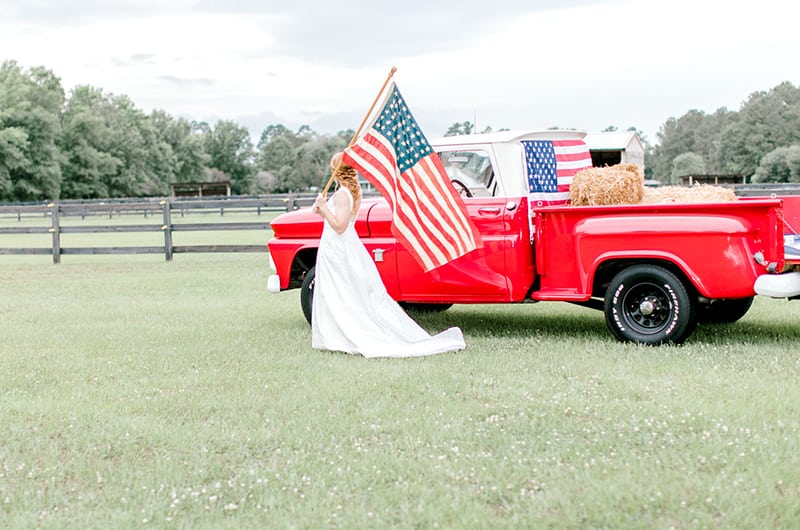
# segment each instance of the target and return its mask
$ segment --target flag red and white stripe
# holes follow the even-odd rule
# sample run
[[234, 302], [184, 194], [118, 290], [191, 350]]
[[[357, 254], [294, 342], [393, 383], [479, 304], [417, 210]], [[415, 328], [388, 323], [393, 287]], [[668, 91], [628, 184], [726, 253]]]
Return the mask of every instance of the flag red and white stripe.
[[592, 167], [591, 155], [587, 146], [581, 139], [568, 139], [564, 140], [523, 140], [526, 167], [529, 189], [529, 199], [532, 206], [542, 206], [566, 204], [569, 200], [569, 191], [574, 175], [580, 170]]
[[472, 222], [461, 198], [452, 186], [437, 154], [433, 151], [410, 112], [396, 87], [392, 85], [383, 107], [366, 133], [344, 151], [343, 162], [355, 168], [376, 187], [390, 205], [393, 215], [392, 232], [415, 258], [425, 271], [441, 266], [481, 246], [480, 234]]

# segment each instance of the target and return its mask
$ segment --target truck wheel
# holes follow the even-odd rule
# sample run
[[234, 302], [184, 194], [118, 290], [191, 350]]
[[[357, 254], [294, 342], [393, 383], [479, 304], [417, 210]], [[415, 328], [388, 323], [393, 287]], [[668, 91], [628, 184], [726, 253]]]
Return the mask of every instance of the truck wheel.
[[312, 267], [306, 274], [301, 285], [300, 292], [300, 301], [302, 310], [305, 318], [310, 325], [312, 321], [312, 312], [315, 278], [315, 267]]
[[748, 311], [752, 305], [754, 297], [746, 297], [748, 298], [715, 300], [708, 304], [701, 304], [698, 308], [698, 320], [700, 323], [721, 324], [733, 323], [742, 318]]
[[675, 275], [663, 267], [652, 265], [635, 265], [620, 271], [611, 282], [606, 296], [604, 310], [607, 324], [612, 333], [620, 340], [653, 345], [668, 343], [678, 344], [684, 341], [693, 331], [696, 325], [696, 312], [685, 286]]

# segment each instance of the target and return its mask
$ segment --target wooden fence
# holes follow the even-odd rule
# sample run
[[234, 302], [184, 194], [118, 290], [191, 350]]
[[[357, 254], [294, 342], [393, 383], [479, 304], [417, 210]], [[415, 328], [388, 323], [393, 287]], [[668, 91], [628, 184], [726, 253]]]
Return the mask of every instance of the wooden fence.
[[[189, 198], [76, 200], [57, 201], [50, 203], [26, 203], [0, 204], [0, 220], [15, 219], [19, 221], [33, 217], [50, 218], [49, 226], [0, 226], [0, 234], [51, 234], [51, 246], [31, 248], [0, 247], [0, 255], [52, 255], [53, 263], [60, 263], [61, 255], [114, 254], [162, 254], [170, 261], [175, 253], [254, 252], [266, 252], [266, 245], [173, 245], [173, 232], [191, 231], [269, 230], [270, 224], [266, 221], [202, 223], [173, 223], [173, 217], [199, 212], [214, 213], [224, 216], [226, 212], [248, 212], [258, 215], [263, 213], [291, 211], [313, 203], [316, 193], [301, 194]], [[76, 233], [120, 233], [125, 232], [163, 232], [164, 245], [150, 246], [61, 247], [61, 234]], [[761, 196], [800, 195], [799, 184], [749, 184], [733, 186], [735, 193], [740, 197]], [[125, 223], [83, 226], [62, 224], [62, 218], [73, 217], [107, 216], [109, 220], [126, 215], [139, 215], [146, 219], [153, 217], [157, 222], [137, 224]], [[800, 225], [800, 218], [791, 220]]]
[[742, 184], [733, 186], [735, 194], [740, 197], [778, 197], [788, 195], [800, 195], [800, 183], [750, 183], [748, 184]]
[[[49, 203], [32, 203], [0, 204], [0, 218], [15, 218], [18, 222], [33, 216], [50, 218], [49, 226], [0, 226], [0, 234], [51, 234], [51, 245], [47, 247], [21, 248], [8, 247], [0, 248], [0, 255], [52, 255], [53, 263], [60, 263], [61, 255], [124, 254], [162, 254], [170, 261], [175, 253], [251, 252], [266, 252], [266, 245], [173, 245], [173, 233], [179, 231], [269, 230], [270, 226], [268, 221], [235, 222], [173, 223], [173, 216], [202, 212], [217, 212], [221, 215], [234, 212], [248, 212], [258, 215], [272, 211], [289, 211], [313, 204], [316, 194], [295, 195], [246, 196], [207, 198], [124, 199], [88, 201], [56, 201]], [[120, 233], [125, 232], [163, 232], [164, 244], [157, 246], [131, 246], [61, 247], [61, 234], [76, 233]], [[107, 216], [110, 220], [125, 215], [140, 215], [144, 218], [155, 218], [157, 222], [137, 224], [122, 223], [86, 226], [63, 224], [62, 219], [69, 217]]]

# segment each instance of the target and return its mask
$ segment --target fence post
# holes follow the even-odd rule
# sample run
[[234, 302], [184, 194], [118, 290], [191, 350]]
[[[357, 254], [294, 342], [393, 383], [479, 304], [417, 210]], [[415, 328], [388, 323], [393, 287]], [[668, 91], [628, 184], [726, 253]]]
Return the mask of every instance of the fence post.
[[295, 208], [295, 199], [294, 194], [290, 194], [287, 198], [284, 199], [284, 202], [286, 202], [286, 211], [289, 212], [293, 211]]
[[52, 208], [51, 213], [52, 225], [49, 230], [52, 235], [52, 256], [54, 264], [60, 264], [60, 231], [59, 208], [58, 200], [57, 200], [47, 205]]
[[163, 210], [163, 224], [161, 228], [164, 232], [164, 245], [165, 257], [167, 261], [172, 261], [173, 251], [171, 221], [171, 205], [169, 200], [162, 200], [161, 203]]

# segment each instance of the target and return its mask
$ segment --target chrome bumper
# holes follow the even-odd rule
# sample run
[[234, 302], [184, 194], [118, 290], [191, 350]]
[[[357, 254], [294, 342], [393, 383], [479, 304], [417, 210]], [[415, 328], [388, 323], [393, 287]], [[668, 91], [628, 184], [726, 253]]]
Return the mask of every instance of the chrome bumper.
[[789, 272], [781, 274], [767, 274], [759, 276], [756, 280], [754, 286], [754, 291], [759, 295], [775, 298], [788, 298], [800, 295], [800, 272]]
[[267, 282], [267, 288], [269, 292], [274, 293], [278, 293], [281, 291], [280, 286], [280, 280], [279, 275], [275, 274], [269, 276]]

